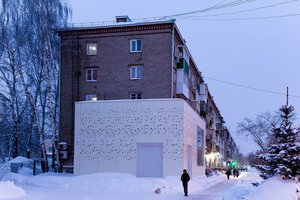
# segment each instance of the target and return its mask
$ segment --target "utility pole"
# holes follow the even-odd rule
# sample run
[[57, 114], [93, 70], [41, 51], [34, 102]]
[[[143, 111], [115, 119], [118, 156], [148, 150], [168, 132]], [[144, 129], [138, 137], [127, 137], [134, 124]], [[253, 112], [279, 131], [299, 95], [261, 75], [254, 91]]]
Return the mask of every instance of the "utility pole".
[[288, 101], [289, 95], [288, 91], [289, 93], [289, 88], [287, 87], [286, 100], [286, 106], [288, 106]]

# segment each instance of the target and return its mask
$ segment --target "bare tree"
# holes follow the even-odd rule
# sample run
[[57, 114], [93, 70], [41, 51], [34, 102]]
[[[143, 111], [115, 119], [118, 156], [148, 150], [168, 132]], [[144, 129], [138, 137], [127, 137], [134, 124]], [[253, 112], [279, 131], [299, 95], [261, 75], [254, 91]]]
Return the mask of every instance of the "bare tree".
[[17, 54], [18, 42], [11, 33], [13, 30], [12, 26], [9, 26], [10, 23], [15, 24], [15, 20], [10, 20], [10, 12], [4, 12], [4, 9], [1, 9], [0, 16], [0, 24], [2, 28], [0, 32], [1, 39], [0, 40], [1, 57], [0, 66], [0, 81], [1, 85], [0, 94], [2, 100], [9, 104], [9, 112], [6, 112], [10, 115], [11, 123], [11, 132], [9, 142], [9, 152], [8, 156], [15, 158], [18, 154], [18, 147], [20, 128], [20, 124], [22, 117], [27, 105], [27, 101], [22, 98], [23, 92], [20, 88], [20, 83], [17, 77]]
[[8, 41], [8, 44], [12, 46], [11, 51], [4, 45], [0, 46], [0, 51], [1, 61], [4, 60], [4, 55], [12, 51], [14, 56], [12, 60], [15, 68], [13, 77], [19, 81], [18, 89], [24, 93], [31, 112], [30, 117], [32, 122], [29, 130], [27, 145], [27, 153], [30, 154], [29, 143], [35, 126], [38, 133], [40, 142], [42, 157], [44, 171], [48, 171], [48, 163], [45, 144], [45, 135], [53, 135], [53, 145], [54, 145], [58, 168], [60, 168], [58, 147], [58, 143], [54, 141], [57, 137], [58, 131], [58, 84], [59, 76], [58, 58], [59, 40], [55, 30], [65, 25], [70, 11], [66, 3], [59, 0], [21, 0], [15, 1], [1, 0], [0, 14], [2, 17], [1, 41]]
[[259, 115], [254, 119], [246, 118], [245, 117], [242, 121], [238, 123], [237, 128], [237, 132], [240, 134], [244, 135], [249, 138], [250, 138], [259, 146], [262, 151], [265, 151], [266, 147], [271, 143], [273, 138], [272, 135], [272, 131], [276, 126], [280, 124], [280, 115], [275, 112], [273, 113], [267, 112], [264, 113]]

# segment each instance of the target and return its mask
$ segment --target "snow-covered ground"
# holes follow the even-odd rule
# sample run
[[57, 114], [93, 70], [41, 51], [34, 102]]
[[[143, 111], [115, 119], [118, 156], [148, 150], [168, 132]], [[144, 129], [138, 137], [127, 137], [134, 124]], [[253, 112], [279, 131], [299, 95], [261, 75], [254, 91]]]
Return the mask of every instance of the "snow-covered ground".
[[[91, 200], [95, 199], [116, 200], [147, 200], [158, 199], [162, 200], [169, 199], [206, 199], [207, 194], [215, 195], [213, 199], [235, 200], [239, 199], [256, 200], [264, 199], [265, 200], [277, 199], [286, 200], [298, 200], [299, 196], [296, 193], [296, 189], [300, 190], [300, 186], [293, 182], [284, 182], [277, 177], [271, 179], [263, 182], [259, 177], [256, 171], [243, 172], [239, 178], [232, 178], [228, 181], [223, 174], [216, 172], [210, 177], [196, 177], [191, 180], [189, 184], [189, 198], [183, 197], [183, 191], [179, 176], [167, 177], [165, 179], [155, 178], [137, 178], [129, 174], [107, 173], [102, 173], [78, 176], [73, 176], [70, 174], [61, 174], [49, 173], [33, 176], [31, 170], [23, 168], [19, 174], [9, 173], [3, 177], [0, 183], [0, 199], [44, 200], [62, 199], [66, 200], [87, 199]], [[251, 184], [257, 182], [261, 184], [257, 188]], [[160, 193], [154, 193], [159, 188]]]

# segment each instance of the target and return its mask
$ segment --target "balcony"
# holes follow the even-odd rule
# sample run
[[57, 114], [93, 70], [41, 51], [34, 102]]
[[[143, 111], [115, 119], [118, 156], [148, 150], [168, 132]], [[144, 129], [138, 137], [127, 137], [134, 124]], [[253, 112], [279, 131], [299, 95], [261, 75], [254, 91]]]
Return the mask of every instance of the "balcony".
[[191, 107], [196, 111], [199, 113], [200, 113], [200, 105], [199, 101], [195, 100], [194, 100], [192, 101], [191, 102]]
[[200, 96], [200, 100], [206, 103], [207, 105], [208, 92], [207, 85], [205, 84], [200, 84], [199, 86]]
[[177, 69], [176, 89], [176, 93], [183, 96], [183, 98], [188, 99], [189, 99], [189, 80], [188, 76], [184, 70], [185, 69]]
[[189, 71], [190, 69], [187, 61], [185, 61], [187, 60], [183, 58], [179, 58], [179, 61], [177, 63], [177, 69], [184, 69], [185, 73], [189, 76]]
[[204, 117], [205, 118], [206, 118], [207, 112], [207, 104], [203, 101], [201, 101], [200, 104], [200, 116]]

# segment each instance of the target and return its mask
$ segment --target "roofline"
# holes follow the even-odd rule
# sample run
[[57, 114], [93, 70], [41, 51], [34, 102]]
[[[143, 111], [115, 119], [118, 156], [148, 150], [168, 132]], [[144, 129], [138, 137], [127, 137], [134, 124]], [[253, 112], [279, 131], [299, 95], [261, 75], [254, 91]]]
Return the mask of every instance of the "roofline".
[[173, 20], [156, 21], [148, 22], [125, 22], [121, 22], [109, 25], [97, 26], [92, 26], [76, 27], [72, 27], [57, 29], [57, 32], [65, 32], [72, 31], [89, 30], [101, 29], [110, 28], [114, 28], [127, 27], [142, 26], [147, 25], [164, 24], [168, 23], [173, 24], [175, 24], [175, 19], [171, 19]]

